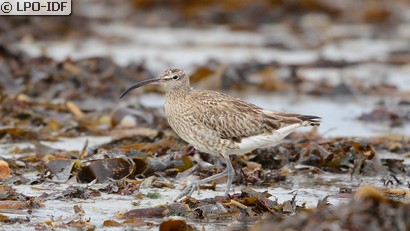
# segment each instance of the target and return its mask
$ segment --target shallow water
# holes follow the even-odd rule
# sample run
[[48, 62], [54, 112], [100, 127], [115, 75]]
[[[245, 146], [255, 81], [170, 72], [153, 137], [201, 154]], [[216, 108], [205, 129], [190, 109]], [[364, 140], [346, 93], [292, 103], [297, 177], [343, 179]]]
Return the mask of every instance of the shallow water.
[[[181, 191], [182, 186], [182, 182], [176, 182], [177, 189], [161, 188], [140, 188], [142, 194], [157, 192], [161, 195], [159, 199], [152, 199], [144, 197], [142, 200], [137, 199], [132, 196], [127, 196], [102, 193], [102, 196], [87, 200], [80, 199], [58, 200], [49, 200], [44, 203], [45, 206], [39, 209], [35, 209], [31, 215], [31, 224], [42, 222], [52, 219], [61, 219], [69, 221], [73, 216], [73, 205], [81, 205], [86, 214], [84, 217], [86, 219], [90, 218], [92, 223], [101, 229], [104, 221], [113, 218], [115, 214], [137, 208], [151, 207], [172, 202]], [[341, 174], [327, 173], [313, 174], [306, 171], [306, 173], [299, 172], [298, 174], [288, 176], [288, 181], [268, 187], [251, 186], [256, 190], [261, 192], [268, 191], [280, 204], [296, 195], [297, 205], [306, 204], [307, 207], [315, 207], [319, 201], [329, 195], [328, 202], [333, 205], [337, 205], [341, 203], [349, 201], [351, 195], [344, 195], [339, 192], [340, 188], [356, 188], [359, 186], [369, 184], [379, 187], [383, 187], [382, 176], [362, 176], [354, 175], [351, 179], [350, 174]], [[65, 150], [78, 151], [82, 149], [82, 145], [74, 145], [84, 143], [87, 138], [89, 140], [90, 148], [94, 145], [99, 145], [110, 141], [109, 137], [80, 137], [76, 138], [65, 138], [58, 142], [43, 142], [44, 145]], [[30, 196], [38, 196], [44, 193], [51, 193], [61, 191], [67, 188], [71, 184], [65, 183], [45, 183], [34, 186], [24, 185], [14, 186], [18, 191]], [[216, 191], [206, 190], [201, 190], [199, 195], [196, 191], [193, 195], [196, 199], [210, 198], [216, 196], [223, 195], [225, 188], [224, 184], [218, 184]], [[405, 164], [410, 164], [410, 159], [390, 153], [378, 153], [378, 159], [387, 157], [389, 158], [406, 159]], [[212, 223], [202, 224], [195, 223], [196, 228], [203, 225], [207, 228], [212, 228], [218, 226], [227, 224]], [[196, 180], [196, 176], [192, 176], [186, 179], [182, 179], [185, 184]], [[233, 186], [232, 194], [240, 192], [243, 186]], [[29, 215], [24, 213], [18, 214], [6, 214], [11, 217], [19, 217]], [[164, 219], [144, 219], [155, 223], [159, 223]], [[13, 225], [14, 228], [27, 227], [24, 225]], [[397, 186], [395, 187], [406, 189], [405, 185]], [[138, 202], [138, 207], [132, 205], [132, 202]], [[35, 177], [35, 175], [28, 174], [27, 177]], [[397, 176], [401, 179], [405, 176]]]
[[[172, 202], [175, 197], [181, 192], [179, 188], [173, 189], [165, 188], [159, 189], [148, 188], [139, 190], [143, 194], [157, 192], [161, 195], [159, 199], [151, 199], [145, 197], [141, 200], [136, 199], [132, 196], [126, 196], [102, 193], [101, 197], [96, 197], [86, 200], [81, 199], [59, 200], [53, 200], [45, 201], [45, 206], [39, 209], [35, 209], [31, 215], [31, 224], [40, 223], [52, 219], [61, 219], [69, 222], [73, 217], [73, 205], [81, 205], [85, 213], [84, 219], [90, 219], [93, 224], [100, 228], [105, 220], [113, 219], [115, 214], [138, 208], [151, 207]], [[379, 187], [384, 187], [380, 177], [371, 177], [355, 176], [351, 179], [349, 174], [334, 174], [330, 173], [318, 174], [307, 174], [303, 176], [299, 174], [291, 177], [291, 185], [287, 184], [285, 186], [279, 185], [263, 188], [252, 186], [255, 190], [262, 192], [267, 191], [272, 195], [272, 199], [276, 199], [280, 203], [291, 199], [295, 194], [297, 205], [305, 204], [309, 208], [316, 207], [319, 201], [328, 196], [328, 202], [333, 205], [337, 205], [350, 200], [350, 195], [339, 194], [340, 188], [355, 188], [361, 185], [370, 184]], [[28, 185], [14, 186], [18, 191], [30, 196], [38, 196], [44, 193], [50, 193], [63, 190], [70, 184], [60, 184], [46, 183], [38, 186], [26, 186]], [[216, 191], [206, 190], [201, 190], [199, 195], [196, 191], [193, 196], [198, 199], [210, 198], [224, 194], [224, 184], [217, 186]], [[228, 224], [213, 221], [205, 224], [192, 224], [198, 228], [203, 225], [207, 228], [213, 228], [221, 225], [225, 226]], [[153, 219], [149, 218], [143, 220], [159, 223], [164, 219]], [[11, 217], [17, 217], [29, 215], [28, 214], [6, 214]], [[234, 186], [232, 193], [241, 191], [242, 187]], [[26, 225], [12, 225], [13, 228], [26, 227]], [[155, 230], [158, 228], [154, 228], [142, 227], [148, 230]], [[138, 206], [132, 205], [132, 202], [137, 202]], [[115, 227], [109, 230], [116, 230]], [[188, 221], [189, 224], [194, 221]], [[35, 230], [32, 226], [30, 229]]]

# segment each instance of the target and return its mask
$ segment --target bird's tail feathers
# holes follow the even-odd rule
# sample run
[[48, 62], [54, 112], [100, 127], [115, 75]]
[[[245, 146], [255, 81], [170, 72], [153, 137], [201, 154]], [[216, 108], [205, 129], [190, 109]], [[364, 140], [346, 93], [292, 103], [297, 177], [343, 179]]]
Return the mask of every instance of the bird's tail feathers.
[[301, 115], [297, 117], [299, 119], [303, 121], [302, 124], [302, 125], [307, 126], [319, 126], [321, 122], [321, 117], [308, 115]]

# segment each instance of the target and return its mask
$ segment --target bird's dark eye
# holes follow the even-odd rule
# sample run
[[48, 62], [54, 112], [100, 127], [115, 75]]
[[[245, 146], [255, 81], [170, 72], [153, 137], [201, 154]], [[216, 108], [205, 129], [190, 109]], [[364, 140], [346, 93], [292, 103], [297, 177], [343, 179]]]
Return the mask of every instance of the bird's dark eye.
[[175, 74], [172, 78], [175, 80], [177, 80], [179, 77], [176, 75]]

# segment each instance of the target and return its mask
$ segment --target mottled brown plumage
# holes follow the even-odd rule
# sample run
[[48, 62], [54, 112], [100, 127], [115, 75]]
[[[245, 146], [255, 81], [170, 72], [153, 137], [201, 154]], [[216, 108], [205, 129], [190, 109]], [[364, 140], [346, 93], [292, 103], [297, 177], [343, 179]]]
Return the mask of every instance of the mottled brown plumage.
[[303, 126], [317, 126], [320, 124], [319, 117], [306, 115], [284, 113], [265, 110], [255, 105], [234, 97], [224, 94], [207, 90], [194, 90], [190, 88], [189, 78], [183, 70], [177, 69], [169, 69], [158, 78], [140, 82], [130, 87], [120, 96], [121, 98], [126, 94], [132, 90], [147, 84], [158, 83], [165, 87], [166, 93], [165, 111], [169, 123], [171, 127], [182, 139], [191, 144], [198, 150], [212, 154], [219, 154], [223, 155], [227, 163], [227, 168], [224, 172], [199, 181], [189, 186], [178, 198], [187, 195], [191, 195], [198, 185], [226, 175], [228, 175], [228, 180], [226, 194], [229, 192], [234, 172], [233, 168], [230, 162], [229, 155], [234, 154], [243, 154], [258, 148], [274, 145], [297, 128]]

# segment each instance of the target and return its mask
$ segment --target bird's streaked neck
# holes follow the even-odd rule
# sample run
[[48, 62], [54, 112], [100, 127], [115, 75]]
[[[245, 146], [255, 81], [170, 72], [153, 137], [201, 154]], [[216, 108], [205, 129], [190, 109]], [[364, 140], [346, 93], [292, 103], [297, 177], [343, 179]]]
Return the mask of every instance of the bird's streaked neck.
[[188, 82], [179, 85], [177, 86], [169, 86], [165, 88], [166, 90], [166, 95], [167, 97], [176, 96], [184, 96], [188, 94], [191, 90], [191, 88], [188, 80], [185, 80]]

